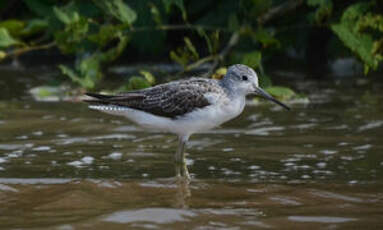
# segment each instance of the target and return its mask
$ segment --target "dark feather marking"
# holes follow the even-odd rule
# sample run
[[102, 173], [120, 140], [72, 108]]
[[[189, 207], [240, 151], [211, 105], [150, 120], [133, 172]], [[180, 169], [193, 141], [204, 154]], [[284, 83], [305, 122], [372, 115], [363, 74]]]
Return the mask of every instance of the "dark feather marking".
[[85, 94], [96, 99], [84, 101], [92, 104], [113, 105], [127, 107], [147, 112], [156, 115], [171, 118], [175, 118], [197, 109], [210, 105], [209, 101], [203, 95], [210, 92], [215, 93], [224, 93], [219, 86], [215, 87], [214, 86], [217, 82], [214, 80], [193, 78], [189, 80], [178, 81], [160, 85], [150, 88], [119, 94], [113, 96], [90, 93]]

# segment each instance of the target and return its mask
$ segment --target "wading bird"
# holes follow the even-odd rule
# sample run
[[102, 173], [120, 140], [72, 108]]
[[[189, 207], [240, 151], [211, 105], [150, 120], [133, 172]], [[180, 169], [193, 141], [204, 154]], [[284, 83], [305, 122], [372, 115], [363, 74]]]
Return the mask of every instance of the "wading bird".
[[252, 94], [262, 97], [275, 103], [289, 110], [289, 107], [275, 99], [259, 87], [257, 74], [253, 69], [245, 65], [237, 64], [229, 67], [225, 76], [220, 80], [201, 78], [192, 78], [185, 80], [180, 80], [158, 85], [150, 88], [113, 95], [106, 95], [91, 93], [87, 93], [92, 99], [84, 101], [90, 103], [89, 108], [99, 110], [110, 114], [123, 116], [141, 126], [150, 130], [163, 131], [177, 134], [179, 141], [178, 149], [175, 155], [175, 160], [178, 165], [176, 174], [190, 180], [184, 153], [185, 145], [192, 134], [202, 131], [211, 129], [238, 116], [243, 111], [246, 101], [246, 96]]

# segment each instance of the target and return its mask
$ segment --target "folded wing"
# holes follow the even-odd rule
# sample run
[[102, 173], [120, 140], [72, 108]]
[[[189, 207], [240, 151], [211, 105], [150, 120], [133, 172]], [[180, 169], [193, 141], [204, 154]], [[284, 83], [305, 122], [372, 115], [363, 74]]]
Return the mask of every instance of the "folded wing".
[[211, 92], [213, 90], [207, 83], [206, 79], [195, 79], [191, 81], [180, 81], [159, 85], [151, 88], [114, 95], [106, 95], [90, 93], [85, 94], [93, 98], [90, 100], [84, 100], [89, 103], [99, 105], [107, 105], [132, 108], [133, 109], [140, 110], [151, 114], [170, 118], [174, 118], [204, 107], [210, 105], [209, 100], [204, 95]]

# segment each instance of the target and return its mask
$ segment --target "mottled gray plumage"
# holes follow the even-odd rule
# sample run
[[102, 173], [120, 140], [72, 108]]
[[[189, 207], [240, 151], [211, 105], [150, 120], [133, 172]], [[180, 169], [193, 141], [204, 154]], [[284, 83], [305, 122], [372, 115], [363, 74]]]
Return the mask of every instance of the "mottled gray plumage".
[[194, 110], [197, 108], [202, 108], [211, 104], [210, 103], [205, 96], [206, 93], [215, 93], [225, 95], [224, 89], [219, 86], [217, 80], [200, 78], [192, 78], [188, 80], [181, 80], [155, 86], [151, 88], [119, 94], [112, 96], [89, 93], [87, 95], [97, 99], [95, 100], [87, 100], [85, 101], [93, 104], [112, 105], [132, 108], [163, 117], [174, 118], [181, 116]]

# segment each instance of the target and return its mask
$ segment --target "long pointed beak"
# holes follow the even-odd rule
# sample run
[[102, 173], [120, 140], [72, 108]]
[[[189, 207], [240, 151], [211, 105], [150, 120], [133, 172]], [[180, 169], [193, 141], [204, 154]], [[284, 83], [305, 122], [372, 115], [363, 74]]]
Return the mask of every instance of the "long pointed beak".
[[286, 105], [274, 98], [269, 94], [265, 91], [259, 87], [255, 87], [255, 91], [254, 93], [258, 96], [262, 97], [277, 104], [281, 106], [287, 110], [290, 110], [290, 108]]

